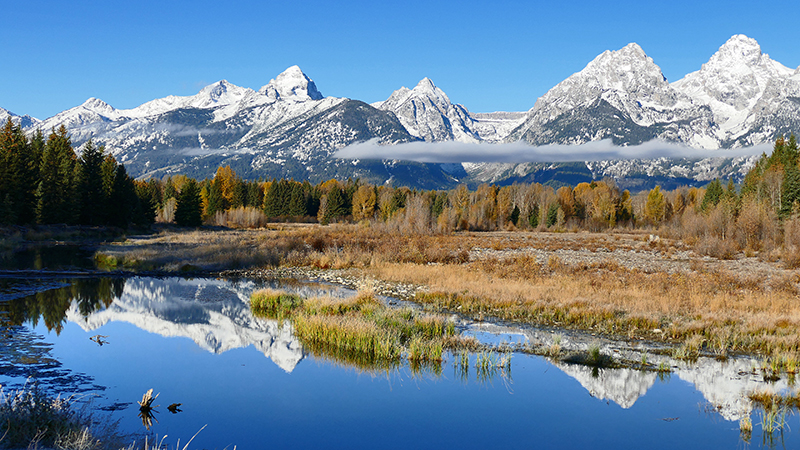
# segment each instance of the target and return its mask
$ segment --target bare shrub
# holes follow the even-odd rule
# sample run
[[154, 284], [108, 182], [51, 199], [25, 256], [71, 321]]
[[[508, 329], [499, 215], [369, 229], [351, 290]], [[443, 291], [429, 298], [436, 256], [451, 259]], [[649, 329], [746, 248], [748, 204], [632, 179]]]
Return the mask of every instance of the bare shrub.
[[786, 267], [792, 269], [800, 267], [800, 218], [796, 217], [792, 217], [784, 222], [784, 243], [781, 255], [781, 259]]
[[775, 216], [774, 211], [761, 201], [747, 199], [743, 204], [740, 214], [736, 221], [735, 235], [740, 246], [747, 249], [756, 250], [761, 250], [767, 243], [772, 243], [777, 236], [777, 220]]
[[268, 219], [260, 209], [249, 207], [239, 207], [239, 208], [222, 211], [218, 211], [212, 219], [212, 224], [218, 226], [223, 226], [233, 228], [260, 228], [268, 225]]
[[695, 251], [700, 254], [714, 257], [720, 259], [734, 259], [738, 251], [736, 245], [732, 239], [722, 239], [713, 234], [707, 234], [698, 240], [695, 245]]

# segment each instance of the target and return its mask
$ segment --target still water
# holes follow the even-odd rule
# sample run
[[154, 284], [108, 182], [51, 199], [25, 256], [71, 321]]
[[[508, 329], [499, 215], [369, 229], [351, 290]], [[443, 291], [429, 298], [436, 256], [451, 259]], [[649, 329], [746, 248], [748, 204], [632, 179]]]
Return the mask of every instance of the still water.
[[[764, 383], [749, 372], [752, 360], [702, 360], [692, 365], [679, 365], [668, 376], [628, 369], [595, 369], [514, 353], [510, 372], [499, 371], [490, 375], [460, 371], [455, 356], [448, 355], [442, 367], [418, 371], [403, 365], [393, 370], [370, 372], [310, 354], [292, 334], [290, 324], [254, 318], [248, 308], [249, 294], [265, 283], [206, 279], [106, 278], [61, 281], [61, 287], [0, 303], [0, 316], [6, 324], [0, 359], [0, 382], [7, 390], [33, 376], [48, 389], [76, 392], [102, 414], [119, 421], [122, 431], [159, 438], [166, 436], [165, 444], [184, 443], [202, 429], [189, 448], [228, 449], [293, 448], [540, 448], [800, 448], [798, 416], [788, 413], [783, 431], [765, 436], [760, 426], [762, 414], [747, 401], [746, 392], [764, 387]], [[158, 395], [154, 425], [147, 431], [139, 418], [137, 401], [151, 387]], [[274, 283], [305, 295], [350, 295], [350, 291], [308, 282]], [[753, 433], [749, 443], [740, 437], [738, 420], [745, 415], [752, 416]], [[787, 379], [765, 387], [776, 390], [793, 390]], [[166, 406], [181, 402], [180, 412], [172, 415]], [[535, 339], [518, 332], [516, 340]], [[104, 346], [89, 338], [100, 335]], [[466, 330], [479, 336], [487, 331]]]

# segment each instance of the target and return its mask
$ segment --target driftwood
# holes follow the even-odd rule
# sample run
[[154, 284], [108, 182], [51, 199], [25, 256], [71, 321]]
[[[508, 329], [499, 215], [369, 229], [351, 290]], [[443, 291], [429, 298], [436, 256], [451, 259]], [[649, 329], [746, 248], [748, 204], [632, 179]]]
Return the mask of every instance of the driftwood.
[[183, 404], [181, 403], [174, 403], [170, 405], [166, 408], [172, 413], [175, 414], [182, 411], [179, 407]]
[[145, 426], [148, 431], [152, 425], [154, 420], [158, 423], [157, 419], [154, 418], [155, 408], [160, 405], [152, 406], [153, 403], [159, 394], [152, 396], [153, 390], [151, 387], [143, 396], [142, 400], [137, 402], [140, 406], [140, 411], [138, 415], [142, 420], [144, 426]]

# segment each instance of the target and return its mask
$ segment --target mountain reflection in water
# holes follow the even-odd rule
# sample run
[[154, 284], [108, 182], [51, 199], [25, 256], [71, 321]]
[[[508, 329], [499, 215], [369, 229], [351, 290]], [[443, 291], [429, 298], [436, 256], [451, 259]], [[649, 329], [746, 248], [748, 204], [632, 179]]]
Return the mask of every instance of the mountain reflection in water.
[[[278, 282], [230, 281], [210, 279], [161, 279], [141, 277], [128, 279], [107, 278], [66, 280], [68, 286], [5, 302], [0, 302], [0, 312], [16, 333], [22, 336], [21, 325], [44, 323], [49, 331], [60, 334], [67, 322], [75, 323], [89, 334], [97, 334], [97, 330], [111, 322], [127, 323], [155, 335], [190, 338], [199, 348], [218, 354], [251, 345], [286, 372], [291, 374], [308, 353], [293, 335], [289, 321], [281, 323], [254, 317], [249, 309], [249, 297], [254, 290], [267, 286], [291, 290], [305, 297], [323, 295], [344, 296], [353, 294], [349, 290], [307, 282]], [[786, 378], [768, 385], [752, 368], [759, 363], [751, 358], [734, 358], [724, 361], [701, 357], [696, 363], [682, 363], [661, 355], [648, 355], [648, 362], [657, 365], [661, 363], [675, 367], [671, 377], [692, 384], [725, 420], [734, 421], [750, 414], [754, 406], [746, 394], [756, 391], [795, 392], [796, 388]], [[579, 382], [593, 397], [613, 402], [625, 409], [630, 408], [653, 387], [658, 377], [656, 373], [629, 369], [600, 369], [554, 361], [556, 367]], [[14, 367], [20, 363], [6, 360], [6, 367]], [[53, 361], [43, 358], [47, 367], [52, 367]], [[108, 338], [113, 349], [113, 336]]]

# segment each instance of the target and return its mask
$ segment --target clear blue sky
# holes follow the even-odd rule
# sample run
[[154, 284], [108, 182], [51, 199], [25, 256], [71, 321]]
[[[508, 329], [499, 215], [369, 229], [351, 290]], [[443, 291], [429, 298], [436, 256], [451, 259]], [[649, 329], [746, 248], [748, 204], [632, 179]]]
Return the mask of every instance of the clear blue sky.
[[538, 97], [606, 50], [616, 50], [631, 42], [639, 43], [661, 68], [668, 80], [674, 81], [699, 68], [732, 35], [742, 33], [756, 39], [772, 58], [793, 69], [800, 65], [800, 5], [795, 0], [775, 1], [590, 1], [384, 1], [192, 1], [65, 1], [7, 1], [0, 10], [0, 36], [3, 47], [0, 75], [0, 108], [43, 119], [97, 96], [117, 108], [130, 108], [153, 99], [170, 95], [194, 95], [201, 87], [224, 78], [237, 85], [257, 89], [291, 65], [298, 64], [326, 96], [348, 97], [371, 102], [383, 100], [401, 86], [413, 87], [422, 77], [430, 77], [454, 101], [475, 112], [528, 110]]

